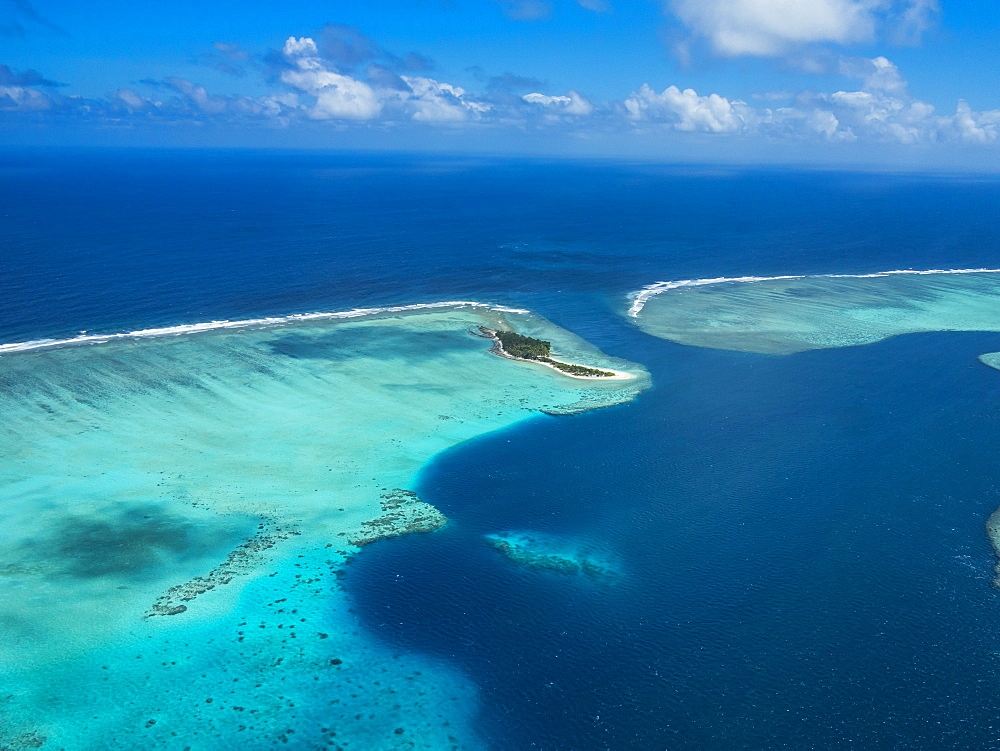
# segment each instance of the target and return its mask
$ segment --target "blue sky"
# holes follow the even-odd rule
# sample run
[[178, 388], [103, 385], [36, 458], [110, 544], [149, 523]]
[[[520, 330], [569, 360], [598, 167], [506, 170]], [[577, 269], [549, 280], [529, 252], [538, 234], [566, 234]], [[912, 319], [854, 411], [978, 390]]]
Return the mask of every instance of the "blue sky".
[[1000, 167], [999, 4], [956, 0], [368, 0], [364, 3], [303, 0], [283, 3], [205, 2], [137, 3], [133, 1], [0, 0], [0, 143], [53, 145], [280, 146], [648, 157], [684, 160], [862, 162]]

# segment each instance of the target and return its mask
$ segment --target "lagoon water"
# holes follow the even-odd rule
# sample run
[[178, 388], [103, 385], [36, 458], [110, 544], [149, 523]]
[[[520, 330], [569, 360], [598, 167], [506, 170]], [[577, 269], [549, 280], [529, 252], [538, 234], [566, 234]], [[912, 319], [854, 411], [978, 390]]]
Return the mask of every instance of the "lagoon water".
[[651, 335], [691, 345], [770, 354], [790, 354], [812, 349], [866, 345], [897, 335], [938, 331], [1000, 331], [1000, 269], [937, 269], [933, 270], [893, 270], [861, 275], [840, 274], [686, 280], [653, 284], [635, 293], [626, 315]]
[[[471, 310], [136, 340], [0, 356], [4, 387], [4, 662], [0, 736], [8, 746], [54, 748], [493, 748], [497, 749], [1000, 748], [1000, 602], [986, 521], [999, 504], [1000, 374], [976, 358], [1000, 349], [1000, 333], [924, 331], [867, 343], [778, 355], [680, 344], [643, 332], [626, 317], [630, 294], [656, 281], [722, 277], [873, 273], [890, 269], [995, 268], [1000, 181], [950, 176], [899, 176], [311, 154], [5, 153], [0, 161], [3, 210], [0, 344], [210, 322], [465, 299], [535, 311], [520, 323], [601, 364], [638, 363], [652, 375], [651, 387], [615, 406], [574, 414], [542, 414], [581, 401], [535, 391], [596, 388], [489, 355], [463, 331], [479, 319]], [[334, 461], [370, 463], [410, 490], [449, 518], [443, 529], [374, 541], [332, 575], [323, 533], [349, 492], [310, 474]], [[165, 585], [209, 574], [246, 540], [268, 537], [263, 577], [245, 573], [187, 602], [189, 613], [142, 619]], [[546, 550], [613, 563], [614, 576], [596, 578], [517, 563], [488, 544], [498, 533], [546, 542]], [[366, 441], [386, 428], [387, 405], [398, 404], [413, 420], [392, 467]], [[332, 392], [367, 416], [345, 434]], [[490, 403], [460, 431], [438, 417], [445, 404], [466, 416]], [[317, 635], [287, 661], [290, 625]], [[435, 379], [397, 388], [411, 366]], [[122, 555], [101, 552], [124, 536], [136, 543]], [[378, 393], [367, 412], [345, 393]], [[258, 414], [279, 404], [288, 415], [269, 421]]]

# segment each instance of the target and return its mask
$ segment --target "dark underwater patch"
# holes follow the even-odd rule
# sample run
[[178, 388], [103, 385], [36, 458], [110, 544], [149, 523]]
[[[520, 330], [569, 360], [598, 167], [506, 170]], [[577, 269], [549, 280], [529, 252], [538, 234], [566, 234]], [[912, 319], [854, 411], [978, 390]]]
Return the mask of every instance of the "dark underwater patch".
[[471, 349], [475, 347], [476, 342], [469, 336], [470, 342], [465, 342], [461, 332], [449, 331], [425, 332], [413, 332], [380, 326], [368, 326], [337, 329], [320, 335], [312, 335], [295, 332], [282, 335], [264, 343], [275, 354], [302, 359], [316, 359], [332, 361], [345, 361], [359, 356], [384, 358], [395, 353], [421, 355]]
[[68, 517], [58, 524], [47, 539], [36, 540], [29, 545], [29, 558], [44, 561], [44, 568], [53, 573], [83, 579], [106, 577], [129, 578], [144, 578], [173, 563], [206, 555], [218, 547], [217, 536], [190, 521], [165, 512], [155, 506], [145, 506], [102, 517]]

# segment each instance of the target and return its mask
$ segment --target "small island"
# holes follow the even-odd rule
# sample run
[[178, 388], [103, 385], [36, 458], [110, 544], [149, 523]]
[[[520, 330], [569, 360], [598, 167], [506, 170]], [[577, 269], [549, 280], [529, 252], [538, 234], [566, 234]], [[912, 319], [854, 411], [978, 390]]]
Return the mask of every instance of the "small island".
[[551, 358], [551, 342], [534, 338], [511, 331], [503, 331], [480, 326], [479, 330], [484, 338], [491, 338], [494, 342], [493, 353], [506, 358], [543, 364], [571, 377], [580, 378], [604, 378], [621, 380], [631, 378], [631, 374], [622, 371], [606, 370], [565, 362]]

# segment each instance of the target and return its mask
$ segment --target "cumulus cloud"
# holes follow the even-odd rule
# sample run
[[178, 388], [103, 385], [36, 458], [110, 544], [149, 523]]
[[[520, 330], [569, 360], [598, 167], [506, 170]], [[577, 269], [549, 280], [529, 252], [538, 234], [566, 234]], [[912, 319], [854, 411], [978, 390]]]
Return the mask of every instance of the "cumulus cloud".
[[681, 131], [717, 134], [746, 134], [772, 139], [815, 140], [834, 142], [861, 141], [906, 144], [955, 142], [990, 144], [1000, 142], [1000, 110], [976, 112], [964, 101], [959, 101], [954, 114], [938, 115], [933, 106], [912, 96], [898, 68], [884, 57], [845, 60], [841, 71], [860, 80], [862, 86], [858, 90], [827, 92], [803, 92], [795, 96], [779, 91], [780, 98], [793, 98], [792, 106], [774, 108], [753, 106], [715, 94], [701, 95], [691, 89], [681, 90], [674, 85], [658, 93], [645, 84], [622, 103], [628, 118], [637, 125], [657, 124]]
[[1000, 110], [978, 111], [961, 99], [952, 112], [942, 112], [912, 95], [900, 70], [886, 57], [827, 57], [826, 64], [853, 82], [836, 91], [772, 92], [755, 95], [751, 104], [736, 97], [672, 85], [661, 88], [644, 84], [619, 102], [593, 102], [575, 90], [551, 94], [535, 79], [509, 73], [491, 77], [478, 68], [470, 70], [478, 81], [479, 91], [396, 67], [400, 61], [353, 30], [338, 27], [327, 40], [328, 58], [316, 38], [291, 36], [267, 57], [250, 54], [235, 45], [215, 44], [215, 55], [234, 63], [266, 64], [265, 92], [259, 96], [231, 95], [212, 91], [194, 80], [173, 76], [119, 88], [102, 98], [90, 99], [63, 95], [63, 89], [37, 71], [0, 66], [0, 116], [6, 121], [56, 119], [122, 125], [144, 122], [213, 123], [238, 125], [358, 128], [395, 128], [417, 123], [423, 128], [465, 128], [535, 130], [587, 136], [594, 133], [621, 134], [637, 131], [677, 138], [688, 132], [706, 138], [756, 138], [771, 141], [866, 142], [906, 144], [959, 143], [974, 145], [1000, 144]]
[[329, 119], [370, 120], [378, 117], [382, 109], [382, 104], [374, 89], [365, 83], [349, 76], [341, 74], [329, 69], [320, 55], [315, 41], [308, 37], [288, 37], [281, 52], [291, 66], [281, 73], [281, 81], [292, 88], [316, 96], [316, 103], [309, 111], [309, 116], [314, 119]]
[[715, 93], [705, 96], [698, 95], [692, 88], [682, 90], [673, 85], [658, 93], [645, 83], [641, 88], [624, 101], [624, 106], [630, 118], [635, 121], [668, 122], [678, 131], [718, 133], [730, 133], [746, 129], [752, 118], [752, 109], [739, 99], [732, 101]]
[[136, 113], [162, 106], [161, 102], [154, 101], [142, 96], [130, 88], [122, 88], [117, 90], [112, 94], [111, 101], [112, 106], [118, 106], [123, 107], [128, 113]]
[[594, 106], [577, 92], [570, 89], [565, 96], [549, 96], [539, 93], [531, 93], [521, 97], [526, 103], [537, 105], [556, 113], [581, 116], [590, 115], [594, 110]]
[[911, 0], [904, 8], [899, 17], [898, 22], [893, 30], [894, 42], [911, 45], [919, 43], [924, 32], [934, 24], [940, 12], [938, 0]]
[[[121, 88], [112, 93], [105, 101], [89, 103], [85, 105], [95, 112], [108, 116], [124, 114], [168, 119], [199, 120], [222, 122], [269, 121], [275, 124], [286, 124], [299, 108], [297, 96], [286, 92], [278, 92], [257, 97], [211, 94], [204, 86], [180, 77], [168, 77], [162, 80], [146, 79], [138, 82], [164, 95], [162, 99], [143, 96], [131, 88]], [[73, 102], [63, 102], [64, 108], [75, 109]]]
[[478, 117], [491, 109], [490, 105], [467, 97], [467, 93], [463, 88], [440, 82], [427, 78], [402, 76], [412, 93], [404, 99], [413, 106], [412, 118], [417, 121], [426, 122], [456, 122]]
[[[332, 67], [334, 62], [322, 56], [316, 41], [308, 37], [289, 37], [281, 51], [287, 66], [280, 73], [280, 80], [290, 88], [315, 97], [315, 103], [306, 109], [308, 117], [319, 120], [332, 119], [366, 121], [377, 119], [384, 115], [422, 122], [457, 122], [477, 117], [490, 109], [490, 105], [470, 98], [463, 88], [427, 77], [398, 75], [379, 66], [370, 66], [367, 81], [337, 71]], [[350, 59], [360, 63], [365, 56], [352, 53]]]
[[937, 10], [936, 0], [665, 0], [666, 7], [695, 35], [707, 40], [714, 52], [724, 56], [775, 56], [784, 55], [803, 46], [820, 43], [847, 44], [873, 40], [880, 29], [901, 40], [915, 41], [930, 24]]
[[842, 57], [839, 61], [839, 72], [844, 76], [861, 79], [863, 90], [874, 91], [904, 94], [907, 88], [906, 82], [896, 65], [883, 56], [879, 56], [871, 59], [860, 57]]
[[45, 94], [35, 89], [17, 86], [8, 86], [0, 85], [0, 111], [17, 112], [31, 112], [52, 109], [52, 102]]
[[937, 116], [933, 106], [911, 96], [906, 82], [897, 67], [883, 56], [870, 59], [859, 58], [842, 60], [841, 73], [861, 79], [860, 90], [800, 96], [797, 110], [778, 110], [778, 119], [803, 117], [814, 122], [823, 117], [828, 122], [836, 121], [836, 127], [823, 131], [827, 138], [834, 140], [851, 140], [862, 138], [907, 144], [964, 139], [957, 135], [950, 123], [953, 118]]

